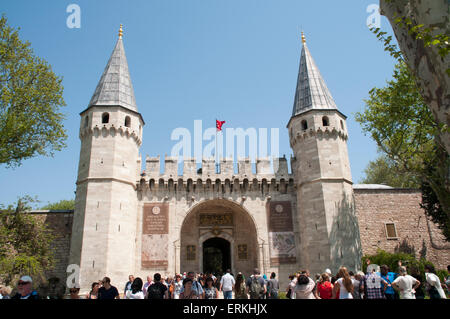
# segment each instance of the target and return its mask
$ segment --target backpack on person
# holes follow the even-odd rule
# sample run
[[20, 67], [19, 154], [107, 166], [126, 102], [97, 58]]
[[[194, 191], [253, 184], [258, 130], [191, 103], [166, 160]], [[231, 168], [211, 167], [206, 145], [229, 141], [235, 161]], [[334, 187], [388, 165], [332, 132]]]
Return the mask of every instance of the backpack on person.
[[163, 299], [163, 296], [160, 288], [158, 284], [154, 284], [150, 286], [149, 286], [147, 291], [148, 295], [147, 294], [147, 299]]
[[250, 298], [253, 299], [260, 299], [263, 289], [257, 277], [255, 275], [251, 280], [249, 292], [250, 294]]

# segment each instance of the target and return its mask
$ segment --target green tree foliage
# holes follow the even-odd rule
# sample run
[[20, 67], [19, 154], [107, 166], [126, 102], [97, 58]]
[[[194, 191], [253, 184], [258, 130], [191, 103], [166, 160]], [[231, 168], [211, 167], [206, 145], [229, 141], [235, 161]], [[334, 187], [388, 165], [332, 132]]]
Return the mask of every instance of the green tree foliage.
[[[369, 93], [370, 97], [365, 101], [366, 106], [363, 111], [356, 114], [356, 121], [360, 123], [365, 133], [370, 134], [377, 144], [381, 152], [395, 168], [393, 173], [406, 174], [419, 184], [427, 183], [435, 194], [440, 206], [448, 217], [438, 225], [445, 230], [450, 224], [450, 194], [448, 182], [448, 178], [450, 171], [450, 160], [448, 154], [443, 147], [435, 138], [439, 131], [431, 112], [422, 99], [413, 76], [408, 68], [402, 61], [395, 68], [393, 78], [384, 88], [374, 88]], [[428, 210], [426, 214], [433, 216], [435, 210]], [[434, 169], [427, 168], [427, 162], [430, 166]], [[390, 174], [391, 170], [385, 173]]]
[[421, 185], [420, 182], [415, 175], [405, 171], [400, 168], [395, 162], [391, 160], [385, 155], [381, 155], [374, 161], [370, 161], [365, 170], [364, 169], [365, 176], [360, 182], [364, 184], [382, 184], [398, 188], [420, 188]]
[[41, 209], [44, 210], [74, 210], [75, 206], [75, 200], [61, 200], [61, 201], [53, 203], [49, 203], [49, 204], [42, 207]]
[[34, 55], [29, 42], [22, 42], [19, 38], [18, 31], [8, 26], [6, 17], [2, 16], [0, 20], [0, 164], [5, 164], [9, 166], [19, 166], [23, 160], [39, 155], [53, 156], [53, 152], [61, 150], [65, 145], [66, 135], [62, 123], [64, 116], [59, 111], [60, 107], [64, 106], [62, 80], [54, 74], [49, 64], [44, 60]]
[[44, 222], [27, 213], [31, 208], [30, 206], [31, 198], [23, 198], [18, 201], [16, 207], [11, 205], [4, 210], [0, 210], [0, 280], [8, 285], [20, 275], [30, 275], [37, 279], [44, 280], [44, 273], [52, 268], [54, 264], [54, 252], [51, 245], [55, 237], [53, 233]]

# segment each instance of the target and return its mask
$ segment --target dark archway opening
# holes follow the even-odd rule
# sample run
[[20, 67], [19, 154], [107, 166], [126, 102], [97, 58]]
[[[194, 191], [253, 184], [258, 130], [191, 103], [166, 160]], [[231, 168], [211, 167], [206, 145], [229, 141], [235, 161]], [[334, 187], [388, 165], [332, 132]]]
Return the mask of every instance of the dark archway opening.
[[203, 273], [210, 272], [216, 274], [220, 274], [224, 273], [227, 269], [231, 269], [231, 255], [230, 242], [224, 239], [220, 238], [212, 238], [203, 242]]

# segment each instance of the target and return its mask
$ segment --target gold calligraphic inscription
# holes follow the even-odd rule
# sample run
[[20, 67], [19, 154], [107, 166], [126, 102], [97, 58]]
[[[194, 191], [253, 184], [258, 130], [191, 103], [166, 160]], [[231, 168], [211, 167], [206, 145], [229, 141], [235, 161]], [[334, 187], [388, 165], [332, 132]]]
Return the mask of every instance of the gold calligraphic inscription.
[[233, 216], [230, 212], [226, 214], [200, 214], [200, 220], [199, 222], [200, 226], [232, 226], [233, 224]]
[[191, 261], [196, 259], [196, 246], [192, 245], [188, 245], [186, 248], [186, 259]]
[[242, 245], [238, 245], [238, 259], [241, 260], [247, 260], [248, 258], [248, 246], [245, 244], [240, 244]]

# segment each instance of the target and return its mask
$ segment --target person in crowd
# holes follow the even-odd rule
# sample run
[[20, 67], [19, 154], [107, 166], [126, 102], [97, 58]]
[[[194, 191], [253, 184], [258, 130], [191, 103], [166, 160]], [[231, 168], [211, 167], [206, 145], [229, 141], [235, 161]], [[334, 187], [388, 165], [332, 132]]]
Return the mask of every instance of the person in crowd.
[[[334, 276], [331, 274], [330, 273], [331, 278], [330, 281], [333, 286], [334, 289], [334, 287], [336, 282], [339, 278], [336, 276], [338, 275]], [[339, 297], [339, 286], [338, 289], [336, 293], [336, 294], [333, 299], [338, 299]]]
[[266, 292], [262, 297], [262, 299], [268, 299], [268, 279], [266, 275], [267, 274], [263, 274], [262, 278], [264, 279], [265, 285], [267, 289], [266, 288]]
[[143, 299], [146, 297], [145, 296], [142, 289], [143, 287], [143, 282], [141, 278], [137, 277], [138, 278], [135, 278], [131, 286], [131, 289], [126, 291], [125, 299]]
[[134, 280], [134, 276], [133, 275], [129, 275], [129, 281], [125, 284], [124, 291], [124, 295], [123, 293], [124, 298], [125, 298], [127, 291], [131, 290], [131, 286]]
[[[338, 277], [339, 277], [338, 281], [337, 279], [333, 288], [333, 297], [338, 296], [338, 299], [353, 299], [353, 297], [352, 293], [354, 289], [354, 279], [351, 279], [350, 275], [346, 267], [341, 267], [338, 272], [337, 278]], [[338, 290], [339, 290], [339, 294], [338, 295]]]
[[380, 275], [382, 279], [383, 279], [387, 282], [387, 286], [384, 292], [386, 299], [391, 300], [398, 299], [398, 296], [395, 291], [392, 287], [392, 283], [396, 278], [399, 275], [395, 273], [390, 271], [389, 267], [386, 265], [382, 265], [380, 268]]
[[310, 273], [308, 269], [304, 270], [303, 271], [302, 269], [301, 274], [307, 275], [306, 276], [314, 282], [313, 294], [315, 298], [316, 299], [320, 299], [319, 295], [318, 297], [317, 289], [317, 285], [315, 281], [311, 278]]
[[[217, 288], [215, 287], [214, 286], [214, 281], [211, 277], [207, 277], [205, 281], [205, 286], [204, 293], [205, 299], [218, 299], [219, 293]], [[230, 298], [224, 298], [227, 299], [231, 299], [231, 295]]]
[[180, 294], [179, 299], [199, 299], [198, 292], [197, 290], [192, 289], [193, 287], [193, 281], [191, 278], [187, 277], [183, 281], [183, 290]]
[[318, 274], [318, 272], [315, 276], [315, 280], [316, 286], [321, 280], [321, 274]]
[[235, 284], [235, 280], [233, 276], [231, 274], [231, 270], [227, 269], [225, 275], [221, 277], [220, 285], [220, 289], [218, 290], [223, 291], [224, 300], [225, 299], [232, 299], [232, 292]]
[[290, 275], [289, 278], [290, 282], [287, 288], [286, 293], [286, 297], [289, 299], [296, 299], [295, 292], [295, 288], [297, 284], [297, 281], [298, 275]]
[[[187, 273], [187, 278], [191, 279], [192, 283], [192, 290], [194, 290], [199, 299], [203, 299], [204, 295], [204, 292], [202, 287], [200, 283], [196, 280], [195, 279], [195, 272], [190, 271], [190, 272]], [[184, 283], [183, 285], [182, 292], [184, 291]]]
[[248, 299], [248, 296], [246, 292], [246, 286], [244, 277], [242, 273], [240, 272], [239, 272], [236, 278], [235, 287], [234, 285], [235, 295], [235, 299]]
[[11, 296], [10, 296], [12, 288], [8, 286], [2, 286], [0, 289], [0, 299], [5, 299], [3, 300], [10, 299], [11, 299]]
[[320, 279], [318, 283], [317, 284], [317, 288], [318, 294], [321, 299], [331, 299], [332, 297], [333, 285], [331, 284], [329, 275], [326, 272], [322, 274]]
[[172, 299], [179, 299], [180, 295], [181, 292], [183, 287], [183, 283], [181, 279], [181, 275], [179, 274], [178, 273], [175, 277], [175, 279], [172, 284], [173, 289], [172, 294]]
[[407, 272], [406, 267], [402, 266], [400, 266], [399, 271], [399, 275], [392, 283], [392, 288], [400, 292], [400, 295], [401, 299], [415, 299], [415, 289], [420, 286], [420, 281], [417, 280], [413, 277], [407, 274]]
[[151, 278], [151, 276], [147, 276], [147, 280], [143, 287], [143, 292], [145, 297], [147, 294], [148, 287], [153, 284], [153, 282]]
[[430, 299], [446, 299], [446, 296], [444, 291], [441, 286], [441, 283], [439, 277], [435, 274], [435, 270], [433, 266], [431, 265], [426, 265], [425, 268], [425, 277], [427, 285], [427, 290], [430, 297]]
[[362, 287], [361, 283], [365, 274], [363, 272], [359, 271], [355, 274], [354, 278], [354, 288], [352, 293], [353, 297], [353, 299], [363, 299], [362, 296]]
[[255, 268], [253, 272], [253, 275], [249, 277], [246, 283], [246, 287], [247, 287], [246, 293], [250, 295], [250, 299], [263, 299], [263, 295], [266, 294], [267, 290], [264, 279], [260, 275], [259, 269]]
[[447, 266], [447, 271], [449, 274], [446, 279], [445, 282], [447, 289], [447, 291], [450, 295], [450, 265]]
[[274, 272], [272, 272], [270, 278], [267, 283], [267, 289], [268, 299], [278, 299], [279, 283], [277, 279], [276, 278], [276, 273]]
[[415, 291], [415, 299], [425, 299], [425, 294], [424, 289], [425, 283], [425, 279], [424, 275], [421, 274], [418, 267], [416, 266], [412, 266], [410, 269], [411, 276], [419, 282], [419, 285], [414, 289]]
[[[362, 282], [361, 282], [364, 293], [364, 299], [386, 299], [384, 292], [388, 284], [385, 280], [381, 278], [381, 276], [376, 273], [374, 269], [372, 271], [366, 274], [363, 278]], [[368, 261], [368, 265], [371, 263]]]
[[304, 273], [303, 273], [298, 277], [297, 282], [295, 289], [295, 293], [296, 299], [316, 299], [313, 292], [315, 286], [315, 282]]
[[80, 292], [80, 288], [76, 287], [73, 287], [69, 289], [70, 297], [70, 299], [80, 299], [79, 292]]
[[119, 293], [116, 287], [111, 285], [109, 277], [104, 277], [102, 281], [102, 287], [99, 288], [98, 293], [98, 298], [99, 300], [104, 299], [119, 299], [120, 297]]
[[147, 290], [147, 294], [146, 299], [168, 299], [168, 289], [166, 285], [162, 283], [161, 276], [159, 273], [155, 273], [153, 278], [154, 282]]
[[100, 286], [98, 282], [93, 282], [91, 286], [91, 291], [86, 295], [86, 299], [98, 299], [98, 291], [100, 287]]
[[202, 272], [201, 274], [199, 274], [197, 278], [197, 282], [203, 287], [201, 288], [205, 287], [206, 283], [205, 281], [206, 277]]
[[17, 288], [18, 292], [10, 299], [30, 299], [35, 300], [40, 299], [38, 293], [34, 290], [32, 288], [32, 278], [29, 276], [22, 276], [19, 281], [18, 284]]

